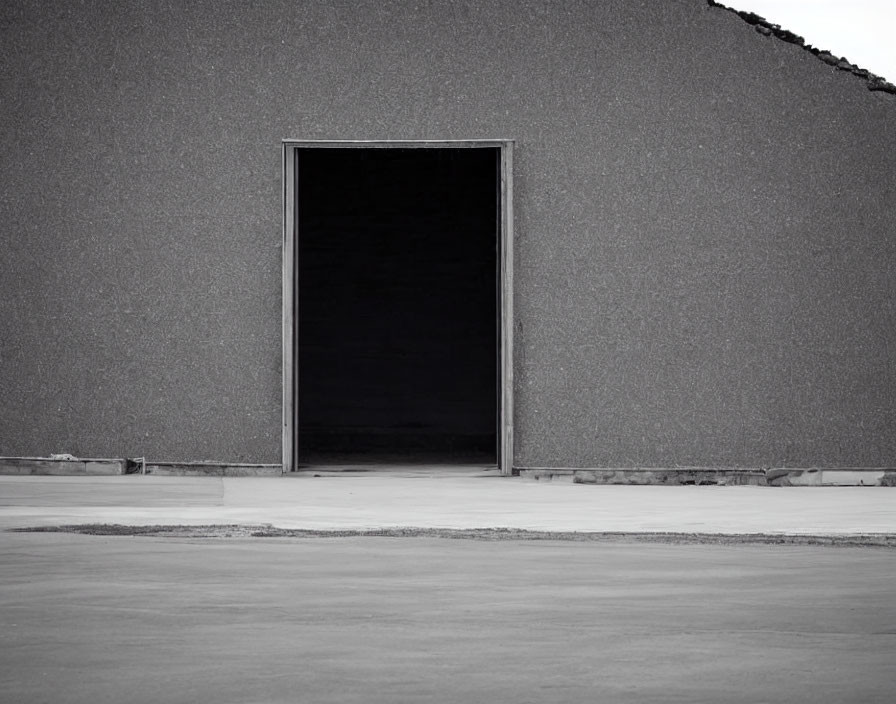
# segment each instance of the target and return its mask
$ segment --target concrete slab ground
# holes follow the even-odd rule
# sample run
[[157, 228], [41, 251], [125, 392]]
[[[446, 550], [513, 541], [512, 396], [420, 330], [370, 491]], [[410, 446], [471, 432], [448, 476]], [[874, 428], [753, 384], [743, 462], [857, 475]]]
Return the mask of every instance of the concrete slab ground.
[[896, 533], [896, 493], [878, 488], [667, 487], [548, 484], [480, 472], [394, 473], [283, 478], [97, 477], [0, 477], [0, 701], [19, 702], [347, 702], [681, 702], [888, 702], [896, 688], [896, 589], [896, 550], [884, 547], [822, 547], [817, 545], [657, 544], [515, 540], [449, 540], [430, 537], [223, 538], [135, 537], [10, 532], [14, 528], [108, 522], [133, 526], [233, 524], [335, 530], [415, 526], [423, 528], [514, 528], [555, 531], [777, 533], [841, 536]]
[[199, 540], [0, 532], [0, 701], [22, 703], [292, 702], [390, 704], [406, 702], [487, 703], [620, 702], [655, 703], [890, 703], [896, 687], [896, 602], [893, 585], [896, 551], [885, 548], [627, 544], [370, 538]]
[[129, 525], [161, 525], [244, 524], [321, 530], [372, 529], [392, 527], [465, 528], [501, 527], [551, 531], [778, 533], [805, 535], [896, 534], [896, 490], [881, 488], [666, 486], [620, 486], [543, 483], [477, 470], [476, 471], [396, 472], [265, 478], [120, 476], [90, 477], [0, 476], [0, 528], [90, 523], [113, 523]]

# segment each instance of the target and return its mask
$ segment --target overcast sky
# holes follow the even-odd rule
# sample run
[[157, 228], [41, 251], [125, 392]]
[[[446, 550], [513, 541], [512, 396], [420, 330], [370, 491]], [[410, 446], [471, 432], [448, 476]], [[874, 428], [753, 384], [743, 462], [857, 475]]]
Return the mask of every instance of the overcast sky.
[[803, 37], [807, 43], [841, 57], [896, 84], [896, 0], [718, 0], [723, 4], [741, 11], [750, 11]]

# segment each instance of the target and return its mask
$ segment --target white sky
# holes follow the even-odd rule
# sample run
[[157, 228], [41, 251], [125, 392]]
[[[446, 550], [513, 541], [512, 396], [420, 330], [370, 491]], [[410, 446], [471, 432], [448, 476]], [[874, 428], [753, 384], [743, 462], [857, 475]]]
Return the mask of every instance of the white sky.
[[841, 57], [896, 84], [896, 0], [720, 0], [721, 3], [738, 10], [752, 12], [804, 38], [808, 44]]

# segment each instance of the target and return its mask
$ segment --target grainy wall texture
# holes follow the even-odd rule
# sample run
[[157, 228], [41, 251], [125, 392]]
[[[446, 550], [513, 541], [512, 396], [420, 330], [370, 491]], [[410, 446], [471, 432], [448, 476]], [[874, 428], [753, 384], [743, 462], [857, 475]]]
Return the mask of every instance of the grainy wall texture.
[[524, 0], [181, 2], [7, 0], [0, 8], [0, 398], [0, 455], [150, 456], [157, 459], [278, 462], [280, 444], [281, 138], [378, 139], [515, 138], [516, 462], [518, 467], [745, 466], [896, 466], [896, 98], [794, 45], [759, 33], [737, 16], [699, 0], [574, 2]]

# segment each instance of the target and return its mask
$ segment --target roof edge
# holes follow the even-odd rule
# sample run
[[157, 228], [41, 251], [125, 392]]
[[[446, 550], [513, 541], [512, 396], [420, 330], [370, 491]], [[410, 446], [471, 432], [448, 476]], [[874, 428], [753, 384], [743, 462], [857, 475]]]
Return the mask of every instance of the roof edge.
[[881, 77], [851, 63], [844, 57], [837, 57], [827, 50], [821, 50], [805, 42], [804, 38], [771, 22], [755, 13], [737, 10], [714, 0], [706, 0], [709, 7], [721, 9], [736, 14], [744, 21], [753, 26], [756, 31], [765, 36], [773, 36], [780, 40], [797, 45], [814, 55], [826, 64], [840, 70], [849, 72], [865, 80], [868, 90], [883, 92], [896, 95], [896, 86]]

